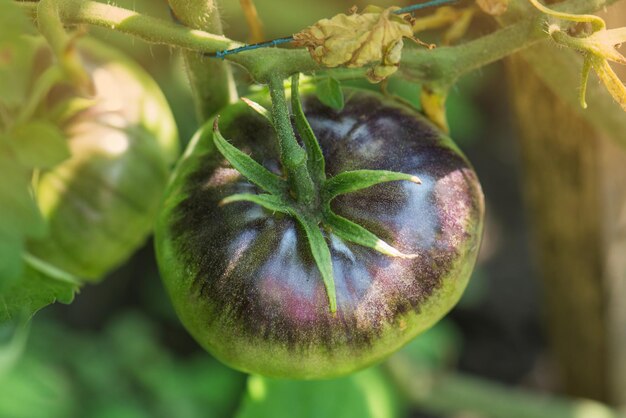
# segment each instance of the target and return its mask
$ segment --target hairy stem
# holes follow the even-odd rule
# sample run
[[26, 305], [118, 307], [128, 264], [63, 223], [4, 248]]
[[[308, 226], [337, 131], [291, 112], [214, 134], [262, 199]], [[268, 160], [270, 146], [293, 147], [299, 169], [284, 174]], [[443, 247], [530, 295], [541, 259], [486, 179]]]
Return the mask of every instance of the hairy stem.
[[297, 142], [293, 129], [290, 115], [286, 100], [282, 76], [278, 74], [269, 79], [269, 83], [270, 93], [272, 101], [272, 118], [279, 142], [281, 163], [286, 171], [287, 176], [297, 201], [306, 204], [310, 203], [314, 198], [315, 193], [313, 183], [310, 175], [307, 169], [307, 156], [305, 151]]
[[[206, 120], [223, 107], [237, 100], [237, 93], [231, 71], [227, 63], [205, 57], [196, 51], [186, 50], [183, 54], [194, 98], [197, 113], [200, 121]], [[214, 0], [169, 0], [169, 4], [176, 18], [187, 27], [220, 35], [223, 33], [218, 9]]]
[[77, 52], [74, 46], [74, 39], [65, 31], [61, 17], [61, 3], [57, 0], [42, 0], [36, 5], [38, 29], [46, 39], [50, 45], [62, 69], [69, 77], [77, 88], [88, 94], [93, 93], [93, 87], [90, 79], [83, 67]]
[[[105, 28], [132, 35], [151, 43], [169, 45], [209, 53], [222, 49], [238, 46], [239, 44], [225, 37], [198, 30], [188, 28], [179, 24], [148, 16], [126, 9], [111, 5], [93, 1], [73, 0], [58, 0], [59, 10], [59, 16], [66, 25], [79, 24], [88, 24]], [[16, 2], [19, 6], [30, 12], [33, 18], [37, 18], [37, 2]]]
[[[406, 50], [402, 59], [401, 72], [417, 82], [431, 83], [449, 83], [464, 74], [549, 38], [544, 29], [545, 18], [539, 12], [533, 15], [491, 34], [458, 46], [437, 48], [431, 51], [419, 50]], [[91, 1], [75, 0], [58, 0], [60, 17], [65, 24], [85, 23], [104, 27], [135, 35], [149, 42], [165, 44], [207, 53], [233, 48], [242, 45], [224, 37], [199, 30], [193, 30], [183, 26], [139, 14], [135, 12], [117, 7]], [[305, 49], [291, 49], [267, 48], [228, 55], [226, 59], [244, 66], [257, 81], [266, 83], [278, 71], [286, 77], [294, 73], [320, 70], [319, 66]], [[571, 13], [587, 13], [595, 11], [616, 2], [618, 0], [568, 0], [554, 7], [555, 10]], [[18, 2], [22, 7], [35, 13], [36, 3]]]

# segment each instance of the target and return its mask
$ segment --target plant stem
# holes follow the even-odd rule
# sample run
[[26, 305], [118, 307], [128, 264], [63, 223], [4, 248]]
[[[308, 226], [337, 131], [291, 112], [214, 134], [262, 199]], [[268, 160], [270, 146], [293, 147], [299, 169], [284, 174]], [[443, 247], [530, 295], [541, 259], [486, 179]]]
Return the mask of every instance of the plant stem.
[[74, 41], [70, 35], [64, 29], [63, 22], [60, 17], [60, 2], [56, 0], [42, 0], [36, 5], [37, 15], [37, 22], [40, 33], [46, 38], [61, 67], [76, 87], [88, 94], [93, 94], [93, 88], [91, 80], [84, 69], [79, 57], [74, 46]]
[[[545, 17], [539, 13], [534, 13], [531, 17], [524, 19], [491, 34], [458, 46], [437, 48], [431, 51], [425, 50], [408, 50], [404, 52], [401, 67], [403, 74], [416, 82], [431, 83], [448, 83], [466, 73], [548, 38], [548, 34], [544, 32]], [[218, 51], [237, 47], [242, 45], [224, 37], [188, 28], [121, 8], [91, 1], [73, 0], [58, 0], [60, 16], [64, 23], [71, 24], [85, 23], [104, 27], [135, 35], [149, 42], [171, 45], [206, 53], [214, 53]], [[305, 49], [289, 49], [268, 48], [260, 50], [253, 50], [227, 56], [226, 59], [244, 66], [258, 82], [267, 83], [272, 75], [279, 71], [286, 77], [297, 72], [305, 72], [319, 70], [319, 66]], [[568, 0], [553, 8], [571, 13], [586, 13], [596, 11], [618, 0]], [[17, 3], [34, 14], [37, 3]]]
[[284, 168], [287, 172], [287, 176], [297, 201], [306, 205], [313, 201], [315, 194], [314, 186], [310, 175], [307, 169], [307, 156], [305, 151], [297, 142], [293, 129], [290, 115], [286, 100], [283, 82], [283, 78], [280, 74], [276, 74], [269, 79], [269, 86], [272, 103], [272, 119], [278, 136], [281, 162]]
[[[444, 85], [454, 84], [458, 78], [467, 73], [494, 62], [514, 53], [527, 48], [549, 38], [544, 28], [545, 18], [543, 14], [533, 13], [533, 15], [485, 36], [458, 46], [448, 47], [439, 47], [432, 51], [420, 49], [408, 50], [404, 52], [400, 70], [405, 77], [421, 83], [436, 83]], [[554, 7], [555, 10], [566, 10], [570, 13], [583, 13], [598, 10], [618, 0], [571, 0]]]
[[417, 407], [432, 413], [448, 416], [465, 413], [492, 418], [569, 418], [584, 417], [625, 418], [623, 415], [601, 403], [589, 400], [542, 395], [523, 390], [511, 388], [482, 379], [456, 373], [446, 373], [427, 367], [420, 367], [400, 353], [387, 360], [386, 368], [394, 382]]
[[[88, 24], [102, 27], [132, 35], [151, 43], [175, 46], [200, 52], [210, 53], [220, 50], [238, 46], [239, 44], [223, 36], [213, 34], [199, 30], [194, 30], [178, 24], [160, 19], [140, 14], [130, 10], [107, 4], [92, 1], [72, 0], [58, 0], [59, 15], [64, 24]], [[32, 17], [36, 18], [37, 2], [16, 2], [20, 6], [31, 13]]]
[[30, 95], [22, 106], [15, 120], [14, 124], [17, 125], [27, 122], [33, 115], [38, 107], [43, 101], [53, 87], [64, 79], [64, 75], [62, 69], [58, 66], [51, 66], [40, 75], [34, 84]]
[[[208, 119], [221, 108], [236, 101], [238, 97], [232, 73], [227, 63], [205, 57], [195, 51], [185, 50], [183, 54], [199, 120], [203, 121]], [[175, 17], [187, 27], [220, 35], [223, 33], [219, 13], [214, 0], [168, 0]]]

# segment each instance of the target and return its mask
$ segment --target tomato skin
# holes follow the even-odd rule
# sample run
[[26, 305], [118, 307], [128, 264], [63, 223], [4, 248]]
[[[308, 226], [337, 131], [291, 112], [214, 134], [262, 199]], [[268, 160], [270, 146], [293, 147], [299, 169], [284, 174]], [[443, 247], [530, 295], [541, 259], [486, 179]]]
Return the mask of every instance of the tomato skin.
[[[332, 254], [338, 306], [336, 314], [330, 313], [324, 285], [301, 229], [291, 217], [271, 213], [253, 203], [241, 202], [220, 206], [220, 200], [235, 193], [254, 193], [259, 191], [228, 165], [211, 142], [211, 121], [195, 137], [170, 186], [156, 228], [157, 257], [162, 276], [182, 322], [199, 343], [218, 358], [237, 369], [273, 377], [302, 378], [326, 378], [347, 374], [383, 359], [439, 320], [459, 300], [473, 267], [479, 247], [484, 207], [481, 187], [473, 170], [451, 141], [415, 112], [372, 93], [350, 91], [343, 111], [329, 109], [310, 96], [305, 99], [305, 112], [324, 152], [328, 177], [353, 169], [383, 169], [418, 175], [422, 185], [405, 182], [387, 183], [337, 198], [331, 203], [335, 212], [364, 226], [400, 251], [420, 254], [416, 259], [392, 258], [361, 246], [343, 242], [331, 233], [326, 233]], [[221, 112], [220, 131], [236, 146], [279, 175], [280, 172], [275, 136], [267, 121], [237, 103]]]
[[61, 269], [86, 280], [97, 280], [122, 263], [142, 244], [152, 230], [157, 211], [170, 174], [170, 167], [178, 155], [178, 141], [175, 123], [168, 105], [157, 84], [142, 69], [119, 52], [97, 41], [84, 39], [79, 42], [79, 49], [86, 69], [93, 78], [95, 89], [92, 106], [78, 112], [64, 122], [63, 129], [67, 136], [71, 157], [55, 167], [40, 174], [35, 188], [38, 202], [48, 224], [49, 234], [45, 239], [29, 242], [29, 252]]

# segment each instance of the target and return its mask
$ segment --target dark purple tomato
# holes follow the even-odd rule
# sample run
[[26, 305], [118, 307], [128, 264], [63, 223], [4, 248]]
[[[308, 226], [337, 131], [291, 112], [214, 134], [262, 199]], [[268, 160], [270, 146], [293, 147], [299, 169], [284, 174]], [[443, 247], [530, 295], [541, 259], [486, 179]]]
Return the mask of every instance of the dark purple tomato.
[[[330, 231], [323, 231], [331, 251], [337, 298], [337, 313], [330, 312], [324, 284], [302, 229], [295, 220], [245, 201], [220, 206], [221, 200], [235, 193], [261, 193], [217, 153], [212, 138], [212, 120], [195, 136], [170, 185], [156, 227], [156, 247], [160, 270], [179, 317], [196, 340], [217, 358], [239, 370], [275, 377], [300, 378], [326, 378], [349, 373], [385, 358], [438, 321], [460, 298], [473, 268], [480, 243], [484, 207], [481, 187], [471, 166], [451, 140], [415, 111], [372, 93], [350, 90], [343, 111], [332, 110], [310, 95], [304, 97], [304, 110], [324, 153], [328, 178], [346, 170], [381, 169], [417, 175], [423, 184], [403, 182], [386, 183], [336, 198], [332, 203], [333, 211], [363, 226], [400, 251], [419, 255], [414, 259], [393, 258], [364, 247], [342, 241]], [[225, 138], [276, 174], [281, 174], [275, 134], [268, 122], [241, 103], [222, 110], [219, 126]]]

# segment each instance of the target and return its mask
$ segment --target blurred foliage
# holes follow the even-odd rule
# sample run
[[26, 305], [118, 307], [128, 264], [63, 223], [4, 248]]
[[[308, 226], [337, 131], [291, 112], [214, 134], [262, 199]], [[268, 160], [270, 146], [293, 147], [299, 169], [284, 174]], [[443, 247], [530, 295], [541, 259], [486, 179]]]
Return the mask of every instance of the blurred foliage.
[[[13, 358], [14, 363], [4, 362], [0, 374], [0, 417], [23, 418], [49, 418], [98, 417], [133, 418], [162, 417], [191, 418], [198, 417], [279, 418], [284, 417], [391, 418], [405, 415], [405, 406], [388, 377], [379, 366], [343, 378], [317, 381], [299, 381], [277, 380], [256, 376], [246, 376], [225, 366], [206, 354], [178, 355], [164, 345], [159, 325], [138, 312], [127, 312], [112, 320], [101, 332], [77, 331], [49, 319], [41, 319], [33, 323], [30, 340], [22, 357], [4, 355], [12, 349], [19, 354], [26, 334], [23, 327], [9, 339], [2, 338], [4, 345], [0, 349], [0, 360]], [[458, 346], [455, 328], [445, 321], [416, 339], [397, 355], [410, 357], [417, 364], [433, 368], [448, 367], [453, 360]], [[0, 329], [0, 337], [8, 332]]]
[[58, 126], [43, 118], [32, 118], [32, 113], [41, 98], [40, 94], [47, 82], [43, 76], [33, 83], [34, 64], [39, 41], [30, 35], [35, 33], [34, 26], [14, 3], [2, 1], [0, 5], [0, 93], [0, 165], [2, 172], [0, 179], [0, 207], [2, 211], [0, 218], [0, 323], [15, 316], [19, 318], [22, 311], [27, 315], [56, 300], [71, 301], [77, 286], [72, 279], [55, 271], [50, 271], [34, 260], [26, 265], [23, 253], [26, 240], [46, 236], [47, 226], [35, 200], [31, 187], [33, 172], [55, 165], [69, 156], [67, 144]]
[[31, 338], [24, 356], [10, 370], [0, 377], [0, 417], [29, 418], [114, 417], [118, 418], [171, 417], [191, 418], [196, 417], [231, 417], [245, 384], [245, 376], [226, 367], [207, 355], [200, 355], [180, 360], [160, 344], [154, 323], [139, 314], [128, 313], [111, 322], [101, 333], [95, 334], [72, 331], [57, 323], [49, 321], [34, 322]]
[[378, 368], [371, 368], [344, 378], [323, 381], [299, 381], [275, 380], [258, 376], [252, 376], [248, 379], [247, 392], [236, 418], [254, 418], [258, 417], [285, 418], [297, 417], [302, 418], [332, 417], [339, 418], [390, 418], [398, 416], [397, 405], [393, 390]]

